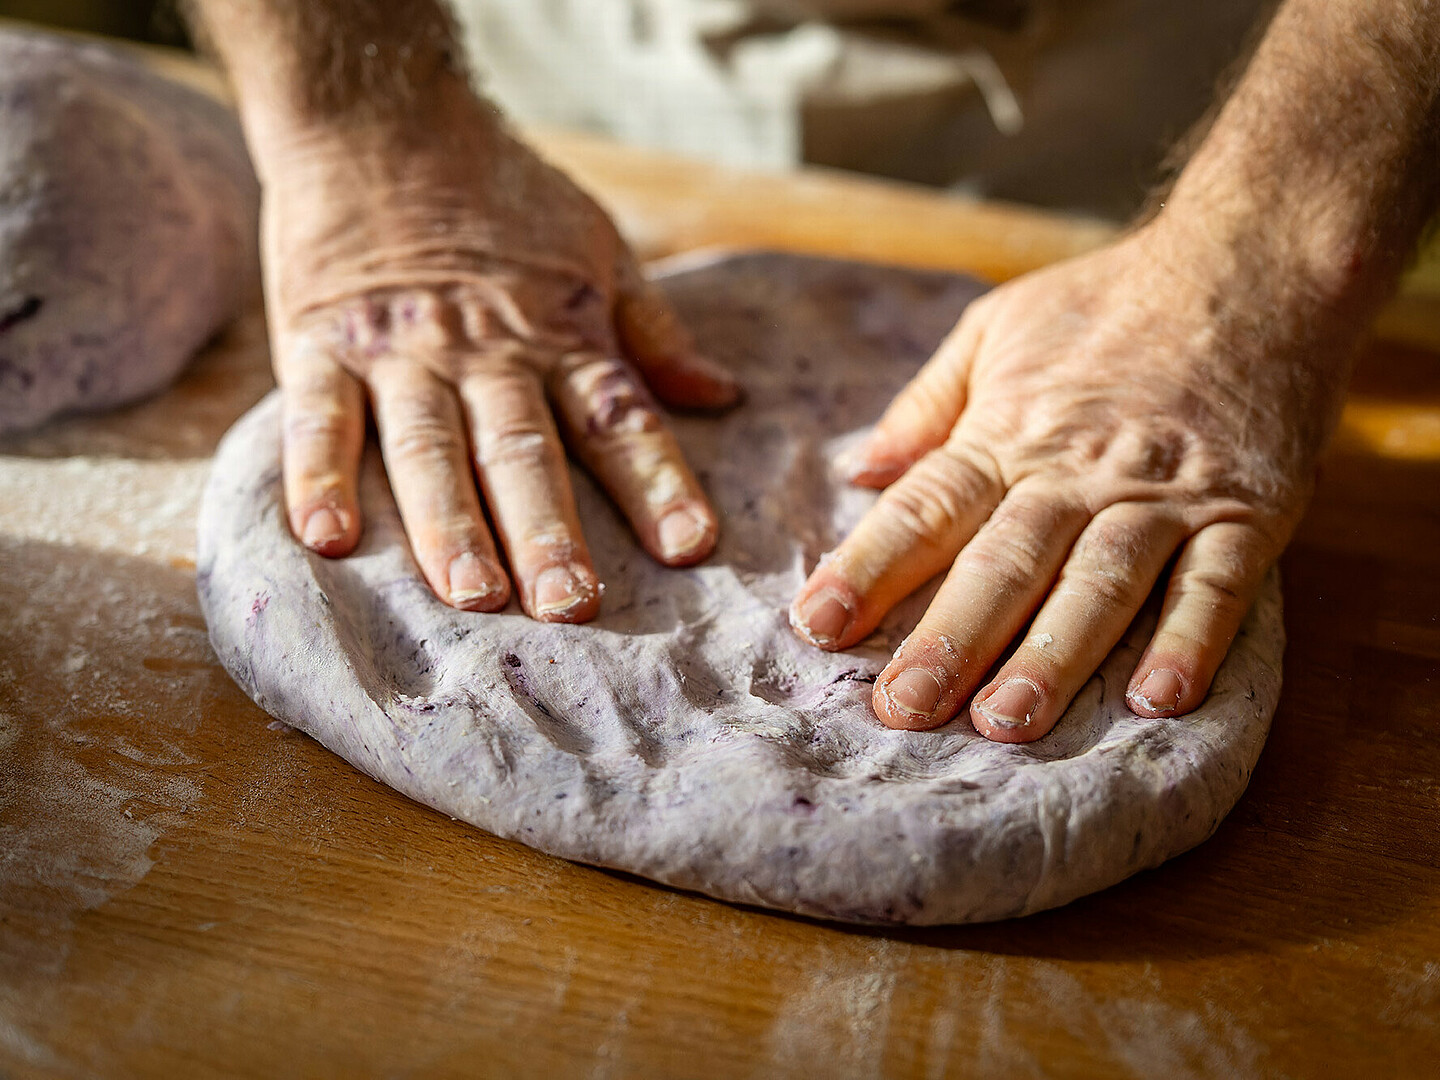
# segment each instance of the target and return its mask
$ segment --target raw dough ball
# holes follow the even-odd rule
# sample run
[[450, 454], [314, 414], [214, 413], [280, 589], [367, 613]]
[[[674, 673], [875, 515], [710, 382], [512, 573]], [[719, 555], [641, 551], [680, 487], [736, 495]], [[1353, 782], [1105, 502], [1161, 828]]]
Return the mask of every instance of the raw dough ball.
[[33, 427], [64, 411], [104, 409], [132, 401], [168, 385], [197, 351], [237, 313], [255, 279], [258, 190], [237, 121], [223, 106], [199, 93], [160, 77], [120, 54], [99, 46], [47, 35], [0, 31], [0, 434]]
[[281, 499], [279, 401], [273, 395], [240, 421], [221, 445], [200, 513], [198, 586], [217, 656], [258, 704], [400, 792], [495, 833], [574, 860], [618, 868], [727, 899], [854, 921], [932, 923], [990, 920], [1053, 907], [1159, 863], [1208, 837], [1245, 788], [1278, 698], [1283, 631], [1273, 575], [1197, 713], [1168, 720], [1138, 719], [1124, 705], [1125, 684], [1155, 619], [1142, 616], [1050, 734], [1030, 745], [991, 744], [964, 717], [932, 732], [890, 731], [869, 708], [873, 681], [934, 591], [922, 589], [856, 649], [830, 654], [804, 644], [789, 629], [785, 607], [816, 562], [874, 504], [875, 494], [843, 483], [826, 465], [838, 448], [872, 423], [981, 288], [965, 278], [782, 256], [735, 257], [668, 277], [669, 290], [706, 350], [736, 371], [749, 392], [745, 405], [720, 418], [676, 418], [676, 436], [708, 485], [723, 524], [719, 547], [703, 566], [665, 570], [638, 550], [629, 529], [590, 481], [574, 473], [578, 504], [597, 570], [608, 586], [600, 618], [584, 626], [534, 623], [515, 608], [493, 616], [456, 611], [435, 599], [413, 562], [376, 451], [368, 452], [360, 490], [367, 528], [355, 556], [330, 561], [306, 552], [289, 533]]

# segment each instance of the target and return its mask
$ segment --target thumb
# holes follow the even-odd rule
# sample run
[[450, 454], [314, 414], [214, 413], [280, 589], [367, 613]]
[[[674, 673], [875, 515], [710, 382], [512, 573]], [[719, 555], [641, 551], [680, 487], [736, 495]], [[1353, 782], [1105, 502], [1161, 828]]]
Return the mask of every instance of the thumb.
[[645, 279], [628, 254], [622, 260], [615, 317], [619, 336], [633, 363], [653, 392], [668, 405], [693, 408], [721, 408], [735, 404], [741, 398], [741, 388], [732, 375], [719, 365], [700, 354], [692, 338], [662, 290]]
[[839, 464], [852, 483], [880, 489], [894, 482], [925, 454], [945, 443], [963, 411], [970, 364], [982, 337], [981, 321], [973, 309], [967, 309], [957, 325], [919, 372], [892, 401], [867, 439], [844, 455]]

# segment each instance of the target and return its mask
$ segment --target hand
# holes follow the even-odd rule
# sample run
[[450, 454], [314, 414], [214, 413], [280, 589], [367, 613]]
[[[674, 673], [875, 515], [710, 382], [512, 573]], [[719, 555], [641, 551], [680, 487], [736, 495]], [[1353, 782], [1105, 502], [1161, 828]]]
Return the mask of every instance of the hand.
[[263, 241], [276, 373], [284, 396], [284, 489], [291, 529], [313, 552], [340, 557], [354, 549], [362, 529], [356, 487], [368, 396], [392, 489], [416, 560], [437, 597], [458, 608], [491, 612], [506, 605], [511, 590], [482, 510], [482, 497], [504, 548], [525, 611], [537, 619], [579, 622], [597, 614], [600, 591], [571, 493], [562, 438], [620, 506], [647, 551], [666, 565], [688, 565], [707, 557], [716, 542], [717, 519], [646, 388], [671, 405], [714, 407], [732, 403], [738, 391], [730, 377], [701, 359], [664, 298], [644, 281], [609, 219], [586, 195], [507, 133], [495, 115], [457, 79], [444, 85], [424, 107], [385, 121], [322, 127], [267, 150]]
[[[891, 727], [925, 729], [947, 722], [974, 695], [969, 717], [980, 734], [1001, 742], [1031, 741], [1047, 733], [1123, 634], [1159, 578], [1169, 575], [1159, 624], [1129, 683], [1128, 704], [1138, 716], [1163, 717], [1193, 710], [1202, 700], [1267, 570], [1293, 532], [1309, 496], [1316, 460], [1341, 406], [1350, 338], [1311, 327], [1296, 315], [1302, 304], [1283, 289], [1230, 291], [1236, 253], [1214, 253], [1159, 221], [1111, 247], [1002, 286], [973, 304], [938, 353], [900, 395], [850, 462], [854, 482], [889, 489], [830, 559], [817, 568], [793, 602], [792, 624], [822, 649], [844, 649], [863, 639], [901, 598], [947, 567], [945, 581], [926, 614], [875, 683], [874, 710]], [[987, 683], [985, 676], [1028, 622], [1025, 638]]]

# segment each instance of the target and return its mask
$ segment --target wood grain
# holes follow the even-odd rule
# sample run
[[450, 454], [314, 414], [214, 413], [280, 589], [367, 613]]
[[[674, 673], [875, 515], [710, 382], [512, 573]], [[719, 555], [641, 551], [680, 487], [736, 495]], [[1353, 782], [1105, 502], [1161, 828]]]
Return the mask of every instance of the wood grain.
[[[238, 326], [167, 395], [109, 417], [68, 422], [0, 445], [0, 1076], [916, 1076], [1236, 1077], [1433, 1076], [1440, 1051], [1440, 500], [1440, 358], [1389, 344], [1368, 352], [1310, 512], [1284, 561], [1290, 639], [1283, 701], [1251, 789], [1211, 842], [1162, 868], [1056, 912], [987, 927], [878, 933], [743, 909], [541, 856], [408, 803], [291, 731], [277, 730], [228, 680], [209, 652], [194, 595], [191, 525], [196, 493], [216, 438], [269, 384], [259, 311]], [[698, 165], [656, 171], [649, 156], [556, 141], [551, 150], [583, 173], [655, 252], [706, 242], [805, 244], [870, 258], [934, 265], [943, 255], [911, 193], [872, 185], [854, 199], [832, 198], [834, 177], [762, 178], [748, 193]], [[978, 261], [997, 276], [1095, 240], [1085, 226], [1050, 233], [1022, 213], [958, 203], [952, 212], [972, 221]]]

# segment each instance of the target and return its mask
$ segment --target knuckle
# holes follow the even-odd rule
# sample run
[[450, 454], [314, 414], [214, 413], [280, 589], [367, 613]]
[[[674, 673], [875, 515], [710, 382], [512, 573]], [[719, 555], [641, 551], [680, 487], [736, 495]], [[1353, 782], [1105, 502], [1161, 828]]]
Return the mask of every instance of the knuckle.
[[979, 493], [969, 466], [942, 450], [929, 453], [907, 473], [901, 482], [891, 486], [881, 497], [879, 505], [890, 519], [904, 531], [923, 541], [941, 543], [956, 536], [970, 516]]
[[973, 331], [978, 329], [990, 318], [992, 311], [998, 301], [999, 290], [993, 289], [984, 293], [968, 304], [963, 311], [956, 327], [956, 334], [965, 329]]
[[572, 369], [566, 379], [569, 390], [584, 421], [584, 434], [590, 438], [603, 439], [657, 431], [664, 426], [661, 417], [627, 365], [612, 359], [591, 359]]
[[619, 438], [658, 432], [663, 428], [663, 421], [657, 412], [646, 403], [619, 399], [613, 399], [598, 403], [587, 415], [586, 434], [597, 439]]
[[1072, 507], [1055, 500], [1013, 495], [1000, 502], [987, 521], [981, 535], [999, 537], [1030, 546], [1037, 554], [1045, 549], [1047, 540], [1069, 533], [1068, 522], [1076, 513]]
[[1102, 520], [1093, 522], [1076, 543], [1072, 557], [1078, 568], [1099, 574], [1132, 574], [1143, 559], [1146, 548], [1144, 534], [1132, 526]]
[[406, 418], [394, 428], [387, 440], [391, 455], [400, 461], [426, 462], [447, 461], [464, 452], [465, 446], [464, 438], [458, 429], [435, 416], [421, 415]]
[[287, 410], [284, 423], [284, 443], [288, 446], [308, 444], [336, 444], [345, 441], [350, 435], [353, 425], [351, 417], [344, 412], [333, 407], [325, 408], [302, 408]]
[[444, 300], [433, 291], [421, 289], [400, 291], [388, 298], [388, 320], [391, 325], [407, 328], [417, 327], [451, 333], [458, 329], [458, 312], [453, 304]]
[[516, 419], [496, 426], [483, 433], [477, 443], [476, 456], [482, 467], [490, 468], [513, 466], [536, 467], [543, 465], [553, 456], [551, 443], [547, 434], [537, 422]]
[[982, 541], [968, 545], [960, 557], [963, 564], [977, 575], [1000, 586], [1007, 592], [1016, 592], [1040, 575], [1044, 559], [1043, 542], [1040, 538], [1026, 533], [1004, 532], [993, 532]]
[[1177, 601], [1198, 603], [1213, 611], [1223, 614], [1242, 613], [1247, 601], [1239, 580], [1226, 572], [1208, 568], [1194, 568], [1186, 570], [1177, 570], [1171, 581], [1170, 589]]
[[1172, 482], [1180, 475], [1190, 449], [1188, 440], [1183, 432], [1150, 429], [1142, 431], [1125, 431], [1110, 443], [1109, 453], [1114, 456], [1116, 473], [1127, 478], [1161, 484]]
[[[1149, 655], [1175, 661], [1170, 666], [1178, 670], [1192, 669], [1213, 674], [1225, 657], [1243, 615], [1187, 603], [1179, 606], [1165, 617], [1146, 650]], [[1201, 679], [1201, 684], [1208, 684], [1209, 675]]]
[[1066, 566], [1056, 590], [1082, 599], [1087, 603], [1113, 608], [1137, 606], [1148, 591], [1148, 582], [1139, 579], [1131, 568], [1129, 572], [1108, 567], [1092, 565]]
[[883, 511], [901, 530], [917, 539], [938, 542], [958, 531], [962, 510], [952, 493], [917, 479], [909, 483], [892, 487], [881, 499]]

